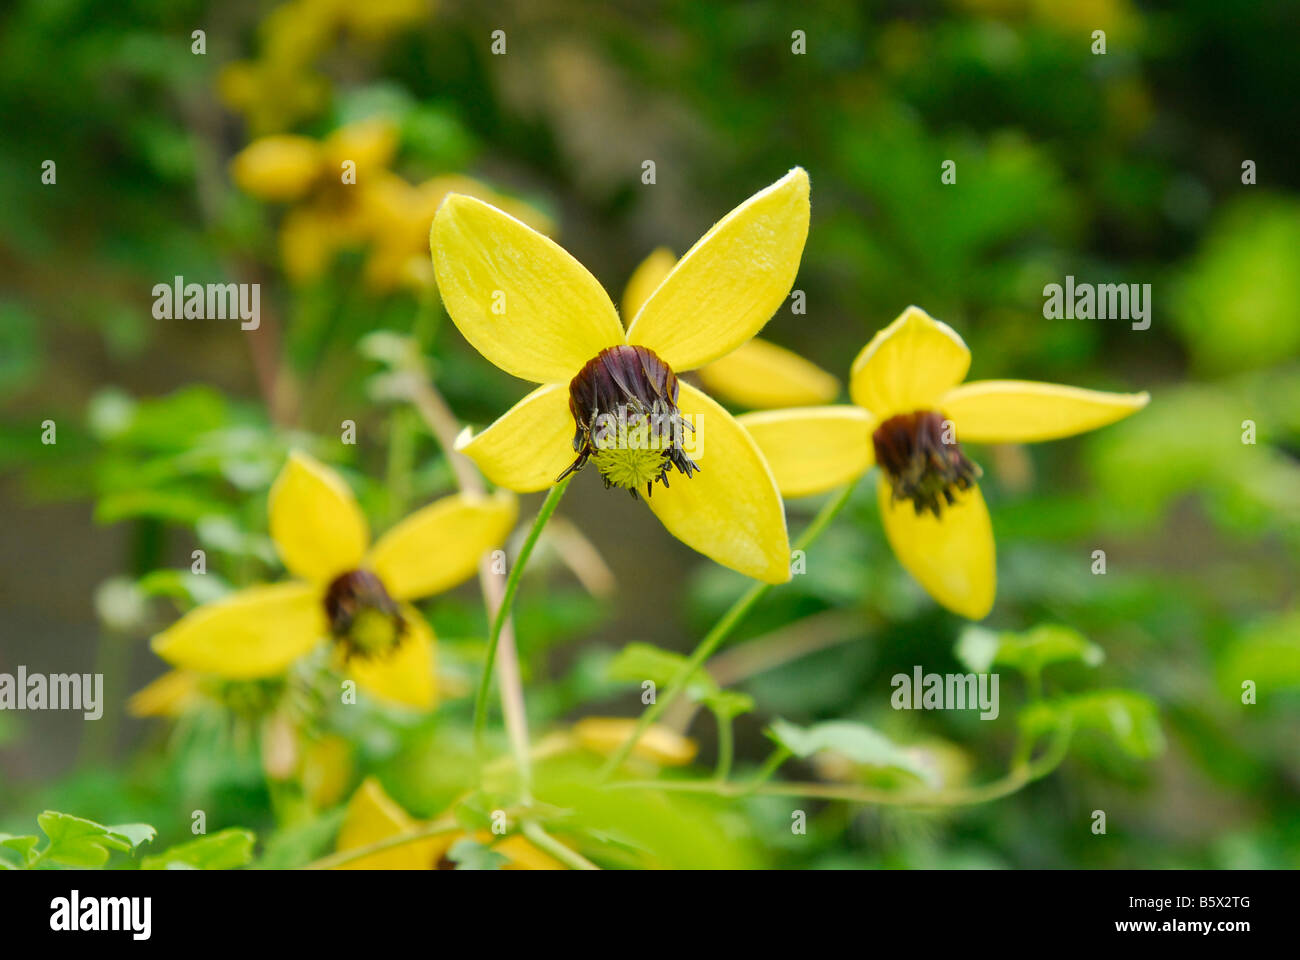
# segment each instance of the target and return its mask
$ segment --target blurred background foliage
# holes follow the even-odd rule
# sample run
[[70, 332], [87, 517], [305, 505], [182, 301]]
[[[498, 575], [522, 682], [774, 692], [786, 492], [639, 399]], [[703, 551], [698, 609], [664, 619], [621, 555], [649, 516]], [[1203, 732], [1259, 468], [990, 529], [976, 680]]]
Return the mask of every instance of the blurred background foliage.
[[[1101, 718], [1054, 775], [997, 802], [942, 812], [767, 798], [726, 801], [581, 786], [598, 756], [563, 748], [542, 764], [539, 796], [573, 811], [573, 830], [603, 842], [608, 865], [859, 867], [1300, 867], [1300, 127], [1291, 119], [1300, 18], [1295, 2], [966, 0], [861, 3], [480, 3], [415, 0], [249, 2], [30, 0], [9, 5], [0, 28], [0, 278], [0, 491], [4, 514], [0, 670], [104, 671], [109, 696], [103, 720], [84, 725], [78, 715], [0, 713], [0, 829], [23, 832], [46, 806], [108, 822], [149, 821], [169, 843], [187, 839], [190, 810], [259, 833], [259, 863], [292, 866], [329, 851], [347, 796], [371, 773], [415, 816], [435, 816], [474, 785], [464, 722], [487, 627], [472, 586], [428, 605], [440, 639], [445, 705], [429, 718], [327, 706], [309, 676], [280, 689], [206, 691], [175, 721], [128, 719], [125, 698], [162, 672], [144, 641], [179, 610], [275, 572], [264, 494], [291, 445], [339, 465], [378, 527], [454, 485], [446, 461], [396, 387], [397, 370], [427, 369], [462, 420], [482, 425], [525, 392], [461, 341], [417, 265], [377, 285], [366, 261], [397, 230], [386, 220], [329, 253], [314, 275], [288, 277], [287, 211], [235, 188], [228, 161], [259, 135], [295, 133], [322, 140], [341, 127], [378, 117], [396, 132], [390, 169], [409, 186], [461, 175], [534, 213], [615, 295], [652, 248], [683, 250], [718, 216], [798, 163], [813, 177], [813, 223], [797, 286], [807, 293], [808, 316], [779, 312], [763, 334], [845, 378], [847, 358], [911, 302], [953, 325], [972, 346], [975, 377], [1018, 377], [1153, 394], [1143, 414], [1077, 441], [980, 451], [999, 544], [1000, 591], [990, 630], [1065, 624], [1105, 659], [1051, 668], [1056, 694], [1124, 687], [1144, 704], [1106, 737], [1113, 702], [1079, 701]], [[937, 608], [892, 560], [866, 483], [792, 584], [772, 593], [740, 630], [787, 654], [777, 666], [734, 660], [729, 683], [756, 704], [736, 720], [738, 769], [754, 768], [772, 747], [762, 730], [773, 721], [866, 720], [954, 784], [988, 781], [1006, 769], [1026, 689], [1005, 670], [1001, 718], [889, 710], [891, 675], [959, 670], [964, 623]], [[516, 618], [535, 738], [589, 715], [632, 714], [640, 704], [609, 665], [629, 640], [685, 652], [745, 585], [667, 538], [653, 518], [580, 477], [522, 588]], [[151, 288], [174, 278], [262, 283], [262, 329], [245, 334], [231, 321], [154, 319]], [[1065, 279], [1152, 284], [1152, 324], [1043, 318], [1043, 286]], [[835, 751], [790, 762], [789, 777], [876, 782]], [[701, 717], [690, 727], [705, 765], [715, 754], [714, 728]], [[806, 837], [789, 830], [794, 805], [810, 811]], [[208, 576], [188, 573], [195, 548], [207, 550]], [[1258, 704], [1242, 706], [1241, 680], [1258, 683]], [[356, 422], [356, 446], [337, 442], [343, 420]], [[1107, 811], [1107, 836], [1089, 830], [1096, 809]], [[956, 184], [940, 184], [942, 161], [956, 161]], [[57, 444], [41, 444], [43, 420], [56, 421]], [[43, 161], [57, 162], [57, 183], [41, 184]], [[1106, 31], [1106, 55], [1093, 55], [1093, 30]], [[806, 54], [791, 53], [793, 30], [806, 32]], [[656, 183], [641, 183], [643, 161], [656, 161]], [[788, 504], [796, 528], [811, 506]]]

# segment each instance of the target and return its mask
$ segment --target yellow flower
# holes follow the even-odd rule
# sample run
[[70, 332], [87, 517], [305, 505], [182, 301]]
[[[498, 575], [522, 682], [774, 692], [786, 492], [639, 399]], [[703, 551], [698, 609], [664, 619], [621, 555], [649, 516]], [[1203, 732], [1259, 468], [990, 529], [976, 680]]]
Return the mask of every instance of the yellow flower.
[[[430, 236], [435, 276], [446, 310], [467, 340], [490, 361], [512, 375], [541, 384], [482, 433], [464, 433], [457, 444], [496, 484], [519, 491], [541, 491], [591, 459], [607, 485], [645, 493], [651, 510], [683, 542], [721, 564], [770, 583], [789, 580], [789, 547], [782, 504], [769, 468], [750, 437], [722, 407], [697, 388], [679, 381], [675, 373], [695, 369], [731, 352], [759, 331], [791, 289], [807, 234], [809, 211], [807, 174], [799, 168], [749, 199], [713, 226], [653, 290], [625, 331], [607, 294], [586, 269], [555, 243], [492, 205], [452, 193], [438, 210]], [[650, 495], [657, 480], [664, 488]], [[674, 467], [680, 475], [668, 485]]]
[[1056, 439], [1099, 428], [1130, 415], [1148, 404], [1149, 394], [1117, 394], [1029, 381], [992, 380], [963, 383], [971, 361], [968, 347], [951, 328], [911, 306], [861, 351], [851, 368], [850, 393], [855, 406], [836, 406], [752, 413], [739, 418], [766, 456], [784, 496], [801, 496], [823, 492], [858, 477], [875, 463], [881, 469], [878, 500], [887, 537], [902, 566], [940, 603], [967, 618], [982, 619], [992, 608], [996, 589], [995, 548], [988, 511], [976, 481], [982, 471], [966, 458], [960, 443], [1022, 443]]
[[[681, 766], [691, 764], [698, 752], [698, 745], [693, 741], [662, 725], [652, 723], [638, 740], [633, 750], [634, 755], [662, 766]], [[636, 718], [617, 718], [589, 717], [575, 722], [572, 733], [580, 746], [604, 756], [612, 755], [638, 727]]]
[[[753, 409], [765, 409], [825, 404], [834, 401], [840, 392], [840, 383], [834, 376], [795, 353], [755, 336], [727, 355], [699, 369], [696, 374], [710, 393], [732, 404]], [[669, 249], [661, 247], [653, 251], [634, 271], [625, 288], [622, 304], [623, 317], [634, 317], [642, 305], [675, 265], [677, 259]]]
[[502, 542], [515, 522], [517, 508], [514, 496], [503, 492], [490, 497], [448, 496], [412, 513], [368, 549], [369, 527], [348, 487], [336, 473], [303, 453], [292, 453], [269, 495], [269, 530], [284, 564], [297, 581], [248, 588], [190, 612], [153, 639], [153, 649], [164, 659], [183, 670], [238, 680], [279, 675], [328, 636], [334, 648], [336, 661], [362, 688], [385, 700], [419, 708], [431, 707], [435, 698], [433, 631], [409, 602], [448, 589], [473, 575], [482, 554]]
[[370, 0], [362, 5], [345, 0], [291, 0], [272, 9], [259, 25], [259, 52], [256, 59], [233, 62], [224, 68], [218, 78], [218, 92], [225, 105], [244, 115], [252, 134], [260, 136], [281, 131], [325, 108], [329, 93], [328, 79], [314, 69], [314, 65], [344, 31], [372, 44], [430, 17], [435, 6], [427, 0]]
[[307, 137], [286, 134], [267, 136], [254, 141], [231, 160], [230, 171], [235, 184], [250, 195], [272, 202], [291, 202], [299, 199], [311, 190], [323, 171], [323, 158], [320, 143]]
[[[373, 844], [417, 829], [421, 825], [388, 795], [375, 778], [368, 778], [358, 789], [349, 804], [336, 844], [337, 851], [344, 852]], [[438, 835], [404, 844], [348, 862], [338, 869], [378, 869], [399, 870], [452, 868], [447, 855], [456, 842], [471, 835], [461, 831]], [[528, 870], [563, 870], [561, 864], [516, 833], [494, 843], [491, 833], [483, 831], [473, 835], [474, 839], [506, 857], [507, 862], [503, 869]]]
[[[342, 248], [364, 245], [389, 227], [382, 215], [384, 199], [394, 191], [394, 182], [404, 188], [407, 184], [386, 168], [397, 150], [398, 129], [387, 119], [372, 118], [338, 128], [322, 141], [295, 135], [276, 135], [260, 138], [243, 149], [230, 163], [231, 178], [245, 192], [267, 202], [296, 204], [283, 218], [280, 230], [280, 250], [286, 274], [294, 281], [304, 282], [324, 274]], [[344, 181], [344, 162], [351, 162], [352, 182]]]
[[388, 176], [365, 196], [369, 204], [374, 242], [365, 266], [366, 283], [371, 289], [380, 292], [405, 287], [418, 291], [432, 285], [434, 280], [429, 247], [430, 226], [437, 210], [447, 195], [453, 192], [475, 197], [501, 209], [538, 231], [550, 235], [554, 230], [554, 222], [530, 205], [503, 195], [477, 180], [462, 175], [442, 175], [412, 186], [397, 176]]
[[251, 134], [259, 136], [284, 130], [298, 121], [321, 111], [328, 100], [328, 83], [325, 77], [299, 65], [287, 65], [264, 59], [231, 62], [220, 70], [217, 81], [218, 96], [227, 107], [244, 116]]

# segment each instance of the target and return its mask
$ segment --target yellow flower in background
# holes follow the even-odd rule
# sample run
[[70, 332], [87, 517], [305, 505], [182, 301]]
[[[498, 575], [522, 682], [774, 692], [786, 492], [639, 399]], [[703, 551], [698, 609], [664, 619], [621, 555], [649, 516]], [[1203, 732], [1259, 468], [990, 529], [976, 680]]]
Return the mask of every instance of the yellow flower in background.
[[429, 708], [435, 700], [434, 634], [422, 615], [408, 602], [455, 587], [474, 573], [482, 553], [501, 544], [514, 524], [518, 507], [513, 496], [503, 492], [490, 497], [447, 496], [409, 515], [369, 548], [369, 527], [349, 488], [338, 474], [303, 453], [293, 453], [271, 488], [268, 507], [270, 532], [284, 565], [297, 581], [248, 588], [190, 612], [152, 640], [153, 649], [166, 661], [184, 670], [236, 680], [276, 676], [328, 637], [338, 665], [364, 689], [385, 700], [418, 708]]
[[218, 95], [226, 106], [244, 116], [252, 136], [278, 133], [323, 110], [329, 99], [329, 81], [315, 69], [315, 63], [346, 33], [368, 43], [376, 43], [401, 30], [417, 25], [431, 16], [435, 5], [429, 0], [371, 0], [360, 4], [345, 0], [293, 0], [273, 8], [258, 26], [259, 52], [255, 59], [236, 61], [223, 68], [217, 80]]
[[384, 229], [381, 201], [393, 182], [405, 183], [386, 168], [396, 152], [399, 131], [388, 119], [372, 118], [339, 128], [322, 141], [295, 135], [274, 135], [254, 141], [232, 159], [229, 167], [233, 181], [245, 192], [267, 202], [295, 204], [283, 217], [280, 229], [280, 249], [285, 272], [295, 282], [307, 282], [324, 274], [342, 249], [364, 245]]
[[[698, 745], [693, 741], [660, 724], [652, 724], [642, 734], [633, 749], [633, 755], [661, 766], [682, 766], [690, 764], [698, 754]], [[575, 723], [572, 730], [576, 742], [581, 746], [603, 756], [610, 756], [633, 734], [638, 724], [637, 718], [619, 718], [587, 717]]]
[[[336, 844], [337, 851], [344, 852], [367, 846], [417, 829], [421, 825], [389, 796], [375, 778], [368, 778], [358, 789], [349, 803]], [[338, 869], [384, 869], [388, 870], [449, 869], [455, 866], [446, 856], [457, 841], [472, 836], [462, 830], [416, 840], [342, 864]], [[485, 831], [472, 835], [474, 839], [507, 858], [503, 869], [526, 870], [560, 870], [564, 866], [520, 835], [514, 834], [494, 842], [493, 835]]]
[[1118, 394], [1030, 381], [996, 380], [963, 383], [970, 364], [970, 351], [958, 334], [917, 307], [910, 307], [860, 351], [851, 368], [850, 393], [855, 406], [834, 406], [751, 413], [739, 418], [767, 457], [784, 497], [818, 494], [857, 478], [874, 464], [880, 468], [878, 500], [886, 535], [901, 564], [940, 604], [968, 618], [980, 620], [992, 609], [996, 590], [995, 547], [988, 510], [976, 482], [982, 471], [964, 455], [961, 443], [1027, 443], [1067, 437], [1111, 424], [1143, 408], [1150, 398], [1146, 393]]
[[[285, 272], [293, 282], [309, 282], [325, 274], [343, 249], [369, 247], [363, 271], [367, 287], [378, 294], [405, 287], [417, 291], [433, 283], [428, 231], [438, 207], [449, 193], [456, 192], [488, 201], [545, 234], [553, 232], [554, 222], [530, 205], [511, 198], [468, 176], [443, 175], [414, 186], [388, 169], [398, 147], [398, 129], [386, 119], [372, 118], [339, 128], [322, 141], [286, 133], [256, 139], [230, 161], [231, 179], [245, 192], [266, 202], [293, 204], [280, 225], [280, 251]], [[344, 162], [352, 163], [353, 182], [343, 182]]]
[[373, 219], [373, 246], [365, 267], [366, 284], [373, 290], [383, 291], [404, 287], [419, 291], [432, 285], [434, 280], [430, 250], [430, 226], [439, 207], [448, 194], [453, 192], [477, 198], [502, 210], [541, 233], [552, 235], [556, 227], [551, 219], [528, 204], [501, 194], [485, 184], [464, 175], [442, 175], [413, 186], [395, 175], [384, 178], [368, 196]]
[[808, 229], [809, 185], [806, 173], [799, 168], [744, 202], [712, 227], [651, 292], [625, 331], [610, 298], [591, 274], [557, 244], [496, 207], [458, 193], [449, 195], [434, 219], [431, 240], [435, 276], [447, 313], [472, 346], [505, 372], [540, 385], [483, 432], [462, 434], [457, 445], [495, 484], [522, 492], [542, 490], [592, 460], [607, 486], [646, 492], [649, 507], [675, 537], [717, 562], [768, 583], [790, 579], [788, 541], [783, 506], [768, 466], [751, 438], [722, 406], [675, 375], [708, 364], [749, 340], [769, 319], [793, 285]]
[[[733, 404], [753, 409], [764, 409], [825, 404], [834, 401], [840, 393], [840, 384], [837, 378], [795, 353], [755, 336], [727, 355], [700, 368], [695, 374], [711, 394]], [[661, 247], [653, 251], [634, 271], [624, 291], [622, 310], [624, 317], [634, 317], [653, 291], [674, 267], [677, 259], [669, 249]]]

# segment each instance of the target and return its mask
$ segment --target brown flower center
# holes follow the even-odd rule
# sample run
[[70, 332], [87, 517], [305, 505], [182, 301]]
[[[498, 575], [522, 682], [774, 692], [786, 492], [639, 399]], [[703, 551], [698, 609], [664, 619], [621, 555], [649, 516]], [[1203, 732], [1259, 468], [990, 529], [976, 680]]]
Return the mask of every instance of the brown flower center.
[[373, 572], [358, 569], [344, 573], [334, 579], [327, 588], [324, 603], [332, 635], [349, 659], [355, 656], [367, 659], [389, 653], [402, 642], [406, 629], [398, 604], [391, 598], [380, 579]]
[[604, 349], [571, 380], [569, 406], [577, 427], [572, 445], [578, 456], [556, 481], [584, 467], [589, 459], [594, 462], [606, 486], [628, 489], [634, 498], [643, 485], [648, 498], [657, 480], [668, 487], [668, 474], [674, 467], [688, 478], [701, 468], [683, 450], [684, 431], [695, 428], [678, 410], [679, 383], [671, 368], [650, 349], [638, 346], [620, 345]]
[[939, 518], [944, 505], [952, 506], [956, 500], [955, 492], [971, 489], [983, 471], [965, 456], [957, 440], [953, 423], [935, 411], [917, 411], [895, 416], [883, 422], [872, 435], [876, 461], [890, 483], [892, 500], [910, 499], [918, 515], [927, 510]]

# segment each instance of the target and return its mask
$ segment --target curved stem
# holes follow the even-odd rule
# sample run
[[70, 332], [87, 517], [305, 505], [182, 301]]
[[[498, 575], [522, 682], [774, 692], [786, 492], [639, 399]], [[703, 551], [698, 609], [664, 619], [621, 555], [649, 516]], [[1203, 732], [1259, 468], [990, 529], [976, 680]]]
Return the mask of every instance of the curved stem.
[[[761, 598], [772, 588], [772, 584], [756, 582], [741, 596], [706, 635], [670, 682], [667, 689], [641, 716], [632, 734], [607, 760], [598, 775], [598, 781], [603, 782], [619, 768], [646, 730], [682, 693], [690, 679]], [[794, 550], [805, 549], [814, 542], [848, 501], [855, 484], [850, 482], [826, 503], [793, 545]]]
[[[473, 734], [476, 752], [481, 755], [482, 734], [486, 716], [487, 698], [490, 690], [494, 663], [503, 625], [510, 614], [519, 581], [537, 541], [548, 520], [552, 516], [572, 479], [572, 475], [552, 487], [530, 530], [506, 582], [505, 591], [492, 623], [485, 663], [476, 698], [473, 719]], [[521, 769], [521, 779], [526, 778], [526, 770]], [[528, 791], [526, 781], [524, 787], [525, 797]]]
[[522, 832], [539, 848], [572, 869], [579, 870], [599, 870], [600, 868], [581, 855], [553, 837], [539, 824], [533, 821], [523, 823]]
[[704, 793], [725, 797], [737, 797], [753, 794], [772, 796], [803, 797], [887, 806], [912, 807], [955, 807], [987, 802], [1013, 794], [1028, 784], [1048, 775], [1059, 766], [1068, 751], [1073, 727], [1067, 723], [1060, 728], [1050, 748], [1038, 759], [1015, 768], [999, 779], [982, 785], [935, 791], [893, 791], [853, 785], [791, 782], [779, 783], [720, 783], [715, 780], [661, 780], [616, 782], [608, 785], [612, 789], [650, 789], [674, 792]]

